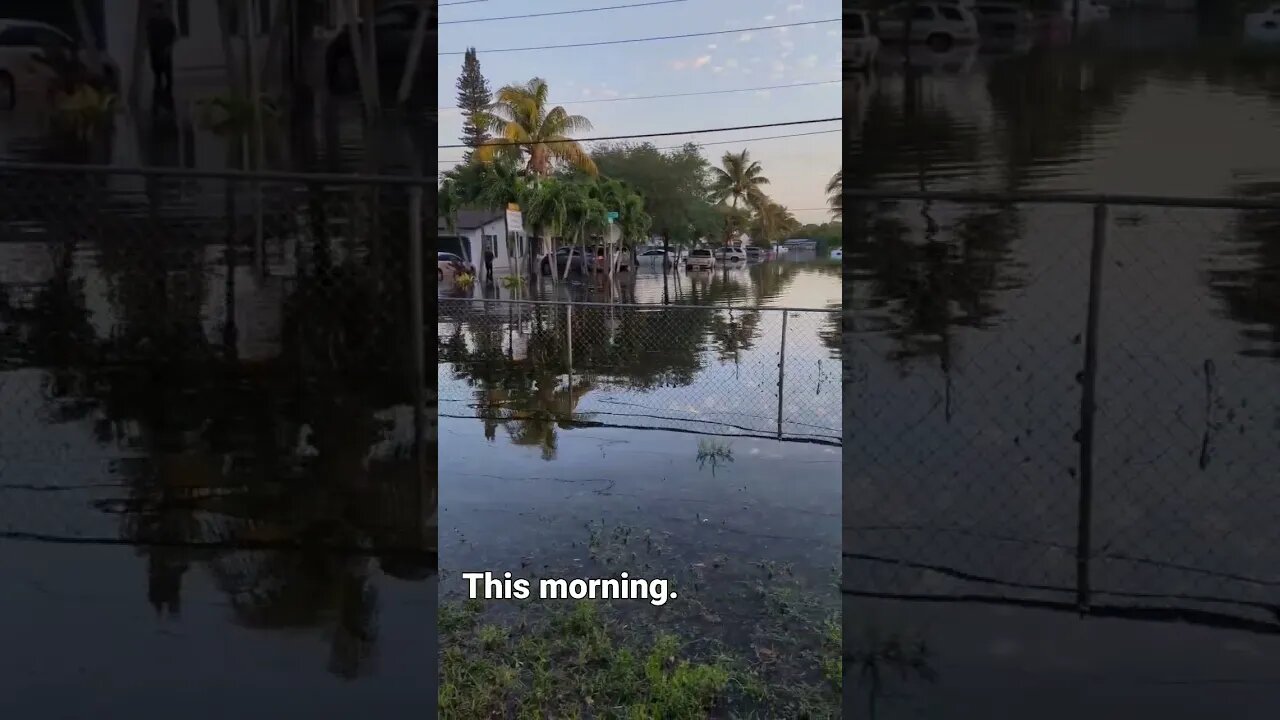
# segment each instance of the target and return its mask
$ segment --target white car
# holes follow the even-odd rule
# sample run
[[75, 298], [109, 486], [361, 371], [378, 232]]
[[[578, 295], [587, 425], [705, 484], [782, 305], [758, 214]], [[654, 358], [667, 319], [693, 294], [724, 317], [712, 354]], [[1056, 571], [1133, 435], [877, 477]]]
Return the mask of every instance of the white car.
[[870, 17], [862, 10], [846, 9], [843, 14], [843, 56], [846, 71], [870, 72], [874, 68], [881, 42], [872, 32]]
[[747, 259], [747, 255], [744, 249], [736, 246], [724, 246], [715, 249], [714, 256], [716, 260], [730, 264], [746, 263]]
[[710, 270], [714, 268], [715, 260], [713, 253], [710, 249], [702, 248], [695, 248], [689, 252], [685, 259], [685, 265], [688, 270]]
[[677, 254], [675, 250], [666, 251], [659, 247], [651, 247], [643, 250], [637, 254], [638, 262], [642, 264], [658, 264], [664, 261], [669, 264], [676, 260]]
[[[47, 48], [61, 49], [85, 62], [87, 58], [77, 42], [56, 27], [40, 22], [15, 19], [0, 19], [0, 110], [14, 110], [21, 102], [38, 97], [42, 103], [48, 96], [52, 84], [57, 78], [53, 69], [34, 58]], [[103, 71], [108, 85], [113, 86], [117, 77], [115, 67], [106, 61]]]
[[1245, 20], [1245, 36], [1251, 41], [1261, 43], [1280, 43], [1280, 4], [1275, 4], [1260, 11], [1246, 15]]
[[899, 3], [887, 8], [878, 15], [878, 36], [885, 42], [901, 43], [906, 40], [907, 26], [910, 18], [910, 43], [924, 43], [936, 52], [946, 52], [956, 45], [976, 44], [980, 37], [977, 20], [971, 10], [953, 2], [923, 2], [915, 4]]

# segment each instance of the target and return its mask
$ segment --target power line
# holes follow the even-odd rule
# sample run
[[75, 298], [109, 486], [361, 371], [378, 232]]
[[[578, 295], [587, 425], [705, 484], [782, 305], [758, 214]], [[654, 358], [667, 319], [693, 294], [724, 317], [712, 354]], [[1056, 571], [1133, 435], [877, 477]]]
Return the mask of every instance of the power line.
[[[699, 96], [704, 95], [727, 94], [743, 92], [790, 88], [842, 83], [844, 81], [836, 80], [806, 82], [746, 88], [727, 89], [656, 95], [615, 97], [564, 102], [563, 105], [572, 105], [607, 102]], [[436, 112], [449, 111], [455, 109], [454, 105], [447, 107], [438, 107]]]
[[460, 0], [456, 2], [440, 3], [436, 7], [443, 7], [453, 5], [473, 4], [474, 3], [488, 1], [486, 0]]
[[[600, 46], [664, 40], [714, 36], [773, 29], [841, 22], [841, 18], [733, 29], [727, 30], [673, 35], [567, 44], [477, 50], [476, 53], [497, 53]], [[439, 52], [438, 56], [464, 55], [466, 51], [453, 51], [451, 52]]]
[[[705, 147], [721, 145], [730, 145], [760, 141], [835, 133], [842, 132], [844, 128], [835, 129], [757, 137], [732, 140], [696, 143], [699, 147]], [[686, 145], [677, 145], [675, 146], [663, 146], [653, 148], [657, 150], [674, 150], [681, 149]], [[462, 158], [447, 160], [438, 160], [439, 164], [461, 163]]]
[[[839, 121], [843, 118], [838, 116], [830, 118], [804, 120], [704, 129], [608, 136], [604, 136], [593, 138], [572, 139], [573, 142], [591, 142], [605, 140], [614, 140], [701, 134], [719, 132], [811, 124]], [[553, 144], [566, 141], [562, 140], [541, 140], [539, 141], [502, 141], [482, 143], [479, 146], [509, 146], [514, 145], [523, 146], [539, 144]], [[456, 144], [452, 145], [439, 145], [437, 149], [456, 149], [472, 147], [465, 144]]]
[[630, 8], [634, 8], [686, 2], [688, 0], [654, 0], [646, 2], [589, 8], [520, 15], [502, 16], [446, 21], [439, 21], [438, 25], [457, 24], [535, 18], [596, 12]]

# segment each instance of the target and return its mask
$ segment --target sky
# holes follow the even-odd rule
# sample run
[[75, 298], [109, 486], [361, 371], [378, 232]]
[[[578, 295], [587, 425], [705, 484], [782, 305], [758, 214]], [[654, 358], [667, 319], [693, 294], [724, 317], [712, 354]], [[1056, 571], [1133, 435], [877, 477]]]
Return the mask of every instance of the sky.
[[[455, 5], [442, 0], [439, 12], [439, 145], [459, 144], [462, 120], [456, 106], [456, 84], [466, 47], [476, 47], [482, 71], [492, 89], [542, 76], [548, 81], [551, 104], [587, 117], [594, 127], [585, 137], [664, 132], [837, 117], [841, 116], [841, 70], [840, 5], [836, 0], [681, 0], [653, 5], [551, 17], [450, 24], [454, 21], [634, 4], [653, 0], [483, 0]], [[841, 165], [840, 121], [828, 123], [652, 138], [660, 149], [692, 141], [709, 144], [703, 154], [716, 165], [724, 152], [747, 149], [771, 182], [765, 191], [803, 222], [827, 222], [825, 184]], [[729, 30], [728, 34], [615, 45], [505, 53], [485, 53], [492, 49], [588, 42]], [[765, 90], [658, 99], [624, 99], [630, 97], [752, 88], [788, 86]], [[829, 19], [829, 23], [751, 31], [739, 29]], [[441, 161], [460, 159], [461, 149], [440, 149]], [[754, 140], [750, 139], [820, 131], [800, 137]], [[824, 83], [792, 87], [797, 83]]]

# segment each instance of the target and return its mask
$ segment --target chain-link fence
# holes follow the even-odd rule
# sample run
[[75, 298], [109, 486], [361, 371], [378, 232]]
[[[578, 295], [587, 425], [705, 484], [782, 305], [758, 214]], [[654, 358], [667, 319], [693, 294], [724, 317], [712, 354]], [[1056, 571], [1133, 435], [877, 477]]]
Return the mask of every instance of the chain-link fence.
[[839, 445], [840, 402], [838, 344], [839, 311], [782, 308], [580, 303], [438, 298], [439, 390], [445, 416], [474, 417], [515, 426], [550, 423], [675, 430], [711, 434], [740, 434]]
[[1203, 623], [1276, 625], [1273, 608], [1280, 604], [1280, 506], [1274, 483], [1280, 440], [1280, 405], [1271, 389], [1280, 385], [1280, 204], [1261, 201], [1185, 201], [1144, 198], [1086, 200], [849, 192], [846, 205], [844, 373], [846, 591], [858, 595], [944, 599], [962, 596], [1167, 619], [1171, 613]]
[[427, 303], [422, 223], [433, 217], [433, 194], [409, 179], [2, 164], [0, 168], [0, 434], [0, 531], [13, 538], [221, 547], [315, 546], [383, 555], [388, 572], [425, 577], [434, 562], [425, 555], [435, 543], [433, 462], [434, 400], [423, 387]]

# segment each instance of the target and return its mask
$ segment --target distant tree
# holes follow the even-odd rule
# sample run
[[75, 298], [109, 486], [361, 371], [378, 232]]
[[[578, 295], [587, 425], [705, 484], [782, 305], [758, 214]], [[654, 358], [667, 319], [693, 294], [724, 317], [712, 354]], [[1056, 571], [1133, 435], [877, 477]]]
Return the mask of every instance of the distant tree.
[[458, 106], [463, 116], [462, 142], [471, 149], [464, 156], [466, 162], [470, 161], [473, 150], [490, 139], [487, 129], [490, 124], [487, 113], [492, 101], [492, 95], [487, 82], [481, 71], [475, 48], [469, 48], [465, 51], [462, 72], [456, 83]]
[[842, 169], [834, 174], [830, 179], [825, 188], [828, 195], [828, 204], [834, 218], [838, 219], [842, 218]]
[[698, 237], [711, 234], [719, 227], [719, 220], [708, 198], [709, 189], [707, 179], [708, 164], [695, 144], [687, 144], [678, 150], [663, 152], [650, 143], [635, 144], [617, 143], [598, 146], [592, 153], [592, 157], [602, 176], [623, 181], [643, 198], [644, 209], [651, 219], [653, 231], [659, 234], [671, 245], [682, 246], [691, 245]]
[[740, 200], [749, 205], [755, 205], [759, 203], [764, 192], [762, 186], [769, 183], [769, 179], [762, 174], [762, 168], [759, 162], [751, 160], [747, 149], [738, 153], [726, 152], [721, 159], [722, 167], [716, 167], [711, 169], [712, 179], [711, 189], [713, 198], [718, 201], [730, 201], [732, 208], [737, 208]]

